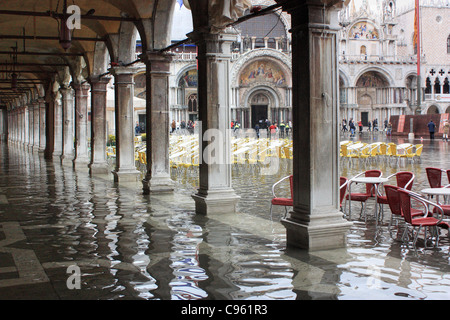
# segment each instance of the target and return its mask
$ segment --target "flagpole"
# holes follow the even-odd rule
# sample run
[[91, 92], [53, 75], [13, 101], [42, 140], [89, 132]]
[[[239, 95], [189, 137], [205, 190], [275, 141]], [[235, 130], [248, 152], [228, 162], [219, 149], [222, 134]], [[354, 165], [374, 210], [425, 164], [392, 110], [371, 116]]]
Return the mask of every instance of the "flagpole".
[[420, 7], [419, 0], [415, 0], [415, 12], [416, 18], [415, 16], [416, 22], [415, 20], [416, 28], [416, 34], [417, 54], [417, 109], [420, 108], [421, 102], [421, 50], [420, 23]]

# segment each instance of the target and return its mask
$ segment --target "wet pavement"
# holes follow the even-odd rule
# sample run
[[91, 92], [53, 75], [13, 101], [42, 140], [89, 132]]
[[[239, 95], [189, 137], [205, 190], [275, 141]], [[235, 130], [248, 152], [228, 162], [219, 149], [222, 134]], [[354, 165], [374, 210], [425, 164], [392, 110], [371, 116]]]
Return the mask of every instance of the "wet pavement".
[[[139, 299], [182, 300], [186, 299], [223, 300], [263, 299], [303, 300], [326, 299], [340, 300], [363, 299], [450, 299], [450, 245], [446, 230], [442, 230], [439, 248], [427, 248], [419, 241], [416, 249], [392, 237], [388, 229], [390, 210], [385, 208], [383, 221], [378, 223], [370, 216], [366, 223], [355, 213], [351, 218], [353, 225], [348, 235], [348, 244], [346, 248], [313, 252], [286, 248], [285, 228], [279, 223], [285, 209], [277, 207], [270, 216], [271, 185], [291, 172], [293, 164], [283, 158], [278, 174], [271, 176], [261, 176], [255, 168], [241, 167], [233, 169], [233, 186], [241, 198], [237, 213], [217, 216], [202, 216], [194, 214], [194, 202], [191, 197], [197, 184], [196, 171], [181, 171], [172, 175], [178, 190], [172, 194], [144, 196], [141, 183], [115, 184], [111, 176], [91, 178], [86, 170], [78, 170], [45, 160], [41, 154], [28, 152], [23, 146], [2, 144], [0, 148], [0, 299]], [[431, 141], [425, 139], [421, 163], [398, 165], [381, 164], [348, 166], [342, 165], [340, 174], [349, 177], [370, 168], [381, 168], [384, 177], [401, 170], [413, 171], [416, 176], [413, 191], [428, 187], [424, 168], [430, 166], [449, 169], [450, 144], [439, 140]], [[366, 134], [362, 139], [367, 142], [387, 139], [381, 134], [374, 137]], [[354, 212], [360, 208], [356, 203]], [[402, 143], [393, 137], [393, 142]]]

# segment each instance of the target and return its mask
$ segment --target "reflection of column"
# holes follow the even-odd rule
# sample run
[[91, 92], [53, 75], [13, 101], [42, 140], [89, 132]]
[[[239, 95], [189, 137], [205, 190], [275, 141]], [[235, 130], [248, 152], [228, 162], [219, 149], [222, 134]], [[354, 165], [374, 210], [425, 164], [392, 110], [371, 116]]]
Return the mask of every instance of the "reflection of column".
[[63, 163], [68, 164], [73, 164], [74, 154], [74, 131], [73, 110], [74, 106], [73, 95], [73, 90], [70, 88], [61, 88], [60, 91], [62, 95], [63, 105], [63, 147], [61, 159]]
[[111, 69], [111, 71], [115, 78], [115, 91], [116, 143], [116, 167], [113, 172], [115, 181], [137, 181], [140, 174], [136, 169], [135, 163], [134, 136], [134, 111], [133, 107], [134, 89], [134, 82], [133, 77], [137, 70], [136, 68], [126, 67], [116, 67]]
[[146, 106], [147, 130], [147, 174], [143, 182], [143, 187], [144, 193], [155, 192], [165, 192], [174, 190], [174, 184], [170, 177], [169, 146], [169, 81], [171, 56], [153, 53], [142, 54], [142, 56], [146, 64], [146, 70], [147, 102]]
[[283, 6], [292, 16], [292, 56], [294, 57], [292, 65], [293, 83], [293, 146], [294, 206], [288, 217], [281, 220], [287, 231], [287, 245], [313, 250], [346, 246], [346, 237], [350, 224], [339, 210], [339, 142], [338, 103], [339, 99], [337, 46], [338, 40], [337, 10], [333, 7], [325, 8], [319, 0], [299, 4], [297, 0], [290, 0]]
[[63, 148], [63, 119], [62, 107], [63, 109], [61, 98], [61, 94], [58, 90], [55, 94], [54, 103], [54, 138], [53, 157], [61, 157]]
[[87, 166], [89, 162], [88, 149], [87, 133], [88, 117], [87, 107], [88, 103], [88, 96], [89, 84], [77, 84], [72, 85], [75, 91], [75, 149], [74, 166], [87, 169]]
[[[193, 197], [196, 204], [196, 212], [203, 214], [231, 212], [236, 211], [236, 204], [239, 198], [232, 189], [231, 168], [231, 135], [229, 130], [230, 120], [230, 82], [229, 75], [231, 55], [231, 44], [236, 38], [235, 34], [225, 33], [217, 34], [192, 32], [191, 37], [196, 41], [198, 48], [198, 96], [199, 118], [201, 127], [200, 136], [201, 147], [199, 151], [202, 158], [199, 167], [200, 178], [198, 191]], [[205, 135], [212, 134], [212, 136]]]
[[90, 82], [91, 84], [91, 156], [91, 160], [89, 166], [91, 174], [104, 174], [108, 173], [108, 167], [106, 155], [106, 143], [107, 139], [106, 134], [106, 115], [107, 93], [107, 85], [111, 78], [106, 77], [104, 78], [91, 78]]
[[38, 132], [39, 138], [39, 149], [38, 147], [39, 152], [43, 152], [45, 151], [46, 141], [46, 136], [45, 132], [46, 128], [46, 104], [44, 99], [43, 98], [39, 98], [39, 134]]

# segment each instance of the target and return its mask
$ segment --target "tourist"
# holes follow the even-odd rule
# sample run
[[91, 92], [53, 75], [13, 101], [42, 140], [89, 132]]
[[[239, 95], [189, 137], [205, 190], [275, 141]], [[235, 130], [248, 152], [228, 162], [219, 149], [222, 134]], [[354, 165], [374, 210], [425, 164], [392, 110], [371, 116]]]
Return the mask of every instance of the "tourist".
[[260, 135], [260, 127], [258, 123], [255, 125], [255, 130], [257, 139], [259, 139]]
[[359, 130], [360, 134], [362, 133], [363, 129], [363, 125], [361, 120], [358, 121]]
[[135, 134], [136, 136], [140, 134], [140, 128], [138, 123], [136, 123], [135, 130]]
[[386, 129], [387, 131], [387, 136], [391, 136], [392, 130], [392, 124], [393, 123], [389, 122]]
[[343, 119], [342, 122], [342, 130], [344, 133], [349, 130], [347, 128], [347, 123], [346, 119]]
[[443, 136], [442, 140], [448, 142], [448, 137], [450, 126], [450, 122], [449, 124], [448, 120], [444, 120], [443, 127]]
[[428, 126], [430, 137], [431, 140], [435, 139], [434, 138], [435, 131], [435, 127], [436, 127], [433, 121], [431, 119], [430, 121], [427, 126]]
[[171, 133], [173, 133], [176, 129], [176, 123], [174, 119], [171, 124]]
[[280, 138], [284, 138], [285, 128], [286, 126], [284, 122], [282, 120], [279, 125]]
[[372, 123], [370, 120], [368, 123], [368, 131], [370, 132], [372, 127]]
[[356, 128], [354, 124], [354, 123], [353, 119], [350, 119], [349, 123], [350, 133], [351, 133], [350, 137], [354, 137]]

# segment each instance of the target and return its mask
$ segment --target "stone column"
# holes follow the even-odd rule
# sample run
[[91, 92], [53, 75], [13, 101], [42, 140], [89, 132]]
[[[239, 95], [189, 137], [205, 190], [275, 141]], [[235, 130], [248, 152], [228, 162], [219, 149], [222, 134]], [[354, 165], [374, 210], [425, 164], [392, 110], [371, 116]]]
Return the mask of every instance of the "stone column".
[[347, 233], [351, 223], [344, 219], [339, 209], [339, 139], [338, 104], [339, 100], [338, 83], [338, 10], [332, 6], [326, 6], [318, 0], [300, 2], [292, 0], [282, 7], [292, 15], [292, 46], [293, 104], [293, 145], [294, 207], [286, 219], [282, 219], [282, 224], [287, 228], [287, 245], [312, 250], [346, 247]]
[[88, 91], [90, 86], [86, 83], [82, 84], [71, 84], [75, 91], [75, 149], [74, 166], [87, 169], [87, 165], [89, 164], [89, 160], [87, 135], [88, 123], [88, 113], [87, 109], [88, 101]]
[[90, 170], [90, 174], [105, 174], [109, 173], [106, 154], [106, 145], [107, 139], [106, 130], [107, 132], [106, 123], [107, 88], [107, 86], [110, 80], [107, 76], [102, 78], [90, 78], [91, 90], [91, 158], [89, 166]]
[[70, 88], [61, 88], [60, 91], [62, 95], [63, 105], [63, 147], [61, 159], [63, 164], [68, 164], [72, 165], [75, 153], [74, 152], [74, 109], [73, 90]]
[[149, 53], [141, 55], [146, 65], [146, 106], [147, 140], [146, 144], [147, 173], [143, 181], [143, 190], [145, 194], [152, 192], [170, 192], [174, 190], [174, 183], [170, 177], [169, 144], [169, 83], [171, 56], [167, 54]]
[[39, 144], [38, 148], [39, 152], [43, 153], [45, 151], [46, 143], [46, 103], [44, 99], [45, 98], [39, 98], [38, 103], [39, 101]]
[[30, 104], [28, 107], [28, 113], [29, 111], [28, 120], [29, 120], [28, 123], [29, 127], [28, 132], [29, 137], [28, 140], [28, 148], [32, 150], [34, 143], [34, 103], [30, 103]]
[[63, 107], [61, 99], [61, 94], [58, 90], [56, 93], [55, 91], [54, 106], [54, 137], [53, 158], [60, 158], [62, 154], [63, 148]]
[[29, 142], [29, 107], [27, 104], [23, 109], [23, 122], [24, 120], [23, 127], [23, 143], [25, 147], [28, 146]]
[[134, 182], [138, 180], [140, 173], [136, 168], [135, 164], [134, 123], [134, 111], [133, 107], [134, 91], [134, 81], [133, 76], [137, 73], [137, 68], [127, 67], [115, 67], [110, 70], [115, 79], [115, 93], [116, 147], [116, 166], [113, 172], [115, 182], [121, 181], [126, 182]]
[[33, 151], [39, 151], [40, 135], [40, 128], [39, 130], [40, 124], [40, 109], [39, 100], [38, 100], [34, 102], [33, 106], [34, 110], [33, 114], [34, 122], [33, 128], [34, 132], [33, 134], [34, 138], [33, 143]]
[[[196, 212], [202, 214], [215, 214], [235, 212], [237, 203], [239, 198], [235, 193], [232, 187], [231, 169], [231, 135], [229, 130], [230, 118], [230, 75], [231, 45], [236, 38], [236, 33], [222, 33], [218, 34], [194, 32], [188, 35], [198, 44], [198, 88], [199, 124], [201, 129], [200, 134], [200, 153], [201, 159], [199, 167], [200, 176], [198, 192], [193, 197], [196, 207]], [[214, 135], [214, 137], [207, 136], [210, 134]]]

